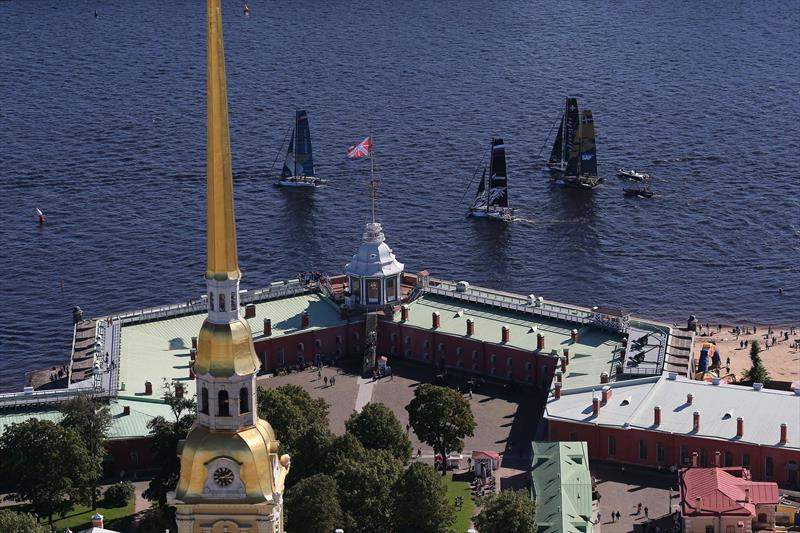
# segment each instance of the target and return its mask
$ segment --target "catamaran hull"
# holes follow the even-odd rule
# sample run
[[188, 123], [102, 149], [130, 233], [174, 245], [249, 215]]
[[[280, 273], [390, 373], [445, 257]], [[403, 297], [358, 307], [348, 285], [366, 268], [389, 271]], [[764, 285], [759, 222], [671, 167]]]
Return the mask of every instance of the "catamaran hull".
[[509, 221], [513, 220], [513, 213], [512, 209], [499, 211], [495, 210], [488, 211], [484, 209], [469, 209], [467, 216], [470, 216], [480, 218], [485, 218], [504, 221]]
[[276, 186], [283, 187], [317, 188], [324, 183], [323, 179], [307, 177], [296, 177], [294, 178], [281, 179], [276, 182]]
[[571, 178], [573, 179], [565, 178], [563, 180], [564, 186], [570, 188], [582, 190], [591, 190], [597, 187], [603, 182], [604, 178], [600, 177], [590, 179], [582, 178]]

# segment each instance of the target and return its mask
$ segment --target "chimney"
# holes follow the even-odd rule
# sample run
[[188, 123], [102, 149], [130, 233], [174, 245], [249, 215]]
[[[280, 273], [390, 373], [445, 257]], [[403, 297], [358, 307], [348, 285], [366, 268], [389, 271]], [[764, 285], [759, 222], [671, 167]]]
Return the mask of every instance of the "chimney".
[[537, 350], [544, 350], [545, 347], [544, 336], [543, 334], [537, 334]]
[[127, 406], [123, 406], [123, 409], [122, 416], [126, 416], [130, 415], [130, 406], [126, 405]]
[[196, 350], [198, 342], [198, 337], [194, 336], [191, 339], [191, 347]]
[[560, 365], [561, 371], [565, 373], [567, 370], [567, 362], [566, 358], [560, 358]]
[[404, 304], [400, 306], [401, 321], [407, 321], [409, 316], [409, 307], [405, 304]]
[[654, 409], [654, 424], [652, 424], [656, 427], [659, 427], [661, 423], [661, 410], [660, 406], [655, 406]]
[[175, 398], [183, 398], [184, 394], [184, 389], [182, 384], [176, 382], [175, 387], [175, 392], [174, 394]]
[[502, 343], [508, 343], [510, 338], [510, 331], [508, 327], [506, 326], [502, 326], [501, 331], [501, 337]]
[[602, 388], [601, 394], [602, 396], [602, 402], [604, 405], [607, 404], [610, 399], [612, 395], [612, 391], [611, 386], [607, 385]]
[[739, 438], [743, 437], [744, 423], [743, 418], [738, 416], [737, 421], [737, 431], [736, 436]]
[[249, 304], [245, 306], [245, 311], [244, 318], [254, 318], [256, 315], [256, 308], [255, 304]]
[[698, 465], [698, 452], [694, 451], [696, 452], [692, 452], [691, 459], [691, 466], [693, 467], [697, 467]]
[[152, 384], [150, 381], [146, 381], [145, 384], [145, 395], [152, 395]]
[[694, 432], [698, 432], [700, 428], [700, 415], [699, 411], [694, 411], [693, 416], [693, 430]]
[[786, 423], [782, 423], [780, 427], [780, 444], [786, 444], [788, 441], [788, 427]]
[[192, 363], [189, 367], [189, 374], [188, 379], [190, 380], [194, 380], [195, 378], [194, 366]]
[[563, 375], [561, 371], [559, 370], [557, 370], [555, 374], [556, 376], [556, 380], [558, 383], [562, 383], [562, 379]]
[[689, 393], [687, 395], [686, 401], [686, 405], [692, 405], [693, 401], [693, 394]]
[[432, 328], [437, 330], [440, 326], [440, 314], [437, 312], [433, 312], [432, 315]]
[[598, 416], [600, 411], [600, 398], [596, 397], [592, 397], [592, 408], [593, 416]]
[[100, 528], [104, 528], [104, 521], [103, 523], [104, 518], [102, 514], [96, 513], [91, 519], [91, 523], [93, 527]]
[[720, 451], [715, 451], [715, 467], [719, 467], [721, 466], [721, 462], [720, 459], [721, 455]]
[[192, 348], [190, 351], [190, 357], [191, 361], [195, 361], [196, 360], [197, 350], [196, 348]]
[[561, 397], [561, 393], [562, 385], [560, 382], [556, 382], [554, 387], [554, 397], [555, 399], [559, 399]]
[[571, 339], [573, 343], [578, 342], [578, 331], [577, 329], [573, 329], [572, 331], [571, 329]]
[[473, 320], [471, 319], [467, 319], [466, 325], [467, 329], [467, 336], [473, 336], [475, 331], [475, 324]]
[[264, 325], [263, 332], [264, 336], [267, 337], [271, 336], [272, 332], [272, 330], [271, 319], [267, 318], [265, 318], [263, 324]]
[[747, 503], [751, 503], [750, 487], [746, 487], [745, 490], [745, 500]]
[[563, 356], [565, 361], [564, 365], [569, 365], [569, 350], [568, 348], [564, 348], [563, 351]]
[[608, 383], [609, 381], [609, 374], [605, 371], [601, 373], [600, 378], [600, 383], [603, 384]]
[[301, 329], [303, 329], [308, 328], [310, 320], [308, 312], [303, 312], [301, 316]]
[[702, 500], [699, 496], [695, 498], [695, 512], [699, 513], [702, 509], [701, 504], [702, 506]]

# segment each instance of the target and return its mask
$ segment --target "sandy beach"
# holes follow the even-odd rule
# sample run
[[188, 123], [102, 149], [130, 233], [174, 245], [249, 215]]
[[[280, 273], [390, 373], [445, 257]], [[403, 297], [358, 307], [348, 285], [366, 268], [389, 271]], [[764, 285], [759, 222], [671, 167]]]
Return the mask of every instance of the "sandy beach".
[[[702, 324], [701, 333], [696, 337], [693, 356], [696, 364], [699, 359], [701, 350], [705, 341], [712, 341], [719, 347], [723, 367], [727, 358], [730, 358], [730, 371], [740, 379], [743, 370], [750, 368], [750, 343], [755, 340], [759, 341], [762, 349], [761, 357], [773, 381], [800, 381], [800, 350], [798, 346], [800, 342], [800, 328], [795, 327], [793, 332], [785, 341], [785, 334], [790, 331], [790, 327], [779, 327], [757, 326], [754, 334], [753, 325], [745, 326], [745, 334], [736, 335], [733, 326], [723, 326], [719, 331], [717, 325], [710, 325], [710, 331], [706, 328], [706, 324]], [[740, 341], [747, 341], [747, 347], [740, 347]], [[773, 346], [773, 336], [776, 342]]]

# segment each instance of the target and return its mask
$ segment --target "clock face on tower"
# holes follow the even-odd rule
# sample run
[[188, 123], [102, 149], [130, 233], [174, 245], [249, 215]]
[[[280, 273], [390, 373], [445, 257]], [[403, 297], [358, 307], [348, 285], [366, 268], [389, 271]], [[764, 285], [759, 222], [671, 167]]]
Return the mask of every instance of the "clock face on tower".
[[220, 487], [228, 487], [234, 480], [234, 475], [232, 471], [228, 468], [224, 467], [220, 467], [215, 470], [213, 474], [213, 478], [215, 483]]

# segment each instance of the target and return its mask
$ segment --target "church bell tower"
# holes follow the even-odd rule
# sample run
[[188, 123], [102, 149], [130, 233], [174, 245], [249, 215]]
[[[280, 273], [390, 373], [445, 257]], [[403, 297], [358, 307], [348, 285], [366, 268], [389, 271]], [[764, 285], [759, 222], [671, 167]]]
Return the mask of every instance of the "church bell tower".
[[169, 498], [176, 509], [178, 533], [283, 533], [282, 498], [284, 481], [289, 467], [289, 455], [277, 457], [278, 443], [271, 425], [257, 416], [256, 393], [256, 373], [260, 365], [254, 349], [250, 327], [240, 315], [239, 296], [240, 271], [238, 266], [223, 42], [220, 0], [207, 0], [208, 19], [207, 112], [207, 282], [208, 315], [199, 332], [197, 355], [193, 369], [196, 377], [198, 404], [197, 419], [182, 448], [180, 478], [176, 492]]

